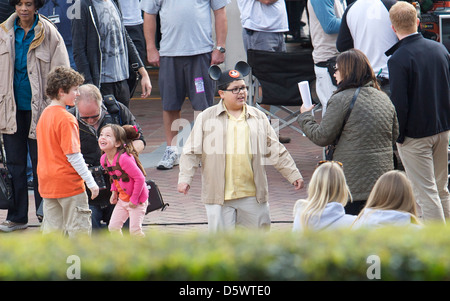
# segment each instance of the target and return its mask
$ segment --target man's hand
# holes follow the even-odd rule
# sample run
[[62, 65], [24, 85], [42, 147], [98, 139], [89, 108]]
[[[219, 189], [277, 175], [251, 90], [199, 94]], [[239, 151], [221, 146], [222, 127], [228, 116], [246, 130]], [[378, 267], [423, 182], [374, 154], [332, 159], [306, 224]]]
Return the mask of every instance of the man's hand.
[[147, 51], [147, 58], [148, 62], [151, 66], [158, 67], [160, 66], [160, 56], [159, 51], [155, 48], [148, 48]]
[[295, 181], [294, 182], [293, 184], [295, 188], [295, 190], [298, 190], [304, 187], [304, 182], [302, 178], [299, 179]]
[[185, 196], [188, 192], [190, 188], [189, 184], [185, 183], [179, 183], [177, 189], [178, 187], [178, 192], [181, 193], [185, 194]]
[[142, 89], [141, 98], [145, 98], [149, 96], [150, 96], [152, 88], [151, 82], [148, 73], [145, 68], [146, 67], [142, 67], [138, 70], [141, 77], [141, 87]]
[[225, 53], [221, 53], [219, 50], [215, 49], [214, 49], [211, 56], [211, 65], [218, 65], [224, 62], [225, 60]]

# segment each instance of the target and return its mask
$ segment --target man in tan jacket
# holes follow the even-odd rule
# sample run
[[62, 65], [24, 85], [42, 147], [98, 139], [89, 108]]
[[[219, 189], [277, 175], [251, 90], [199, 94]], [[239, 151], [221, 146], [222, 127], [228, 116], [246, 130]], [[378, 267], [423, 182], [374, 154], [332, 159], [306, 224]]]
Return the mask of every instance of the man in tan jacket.
[[248, 228], [270, 228], [270, 218], [268, 200], [268, 183], [264, 165], [273, 165], [297, 190], [303, 187], [303, 178], [290, 154], [279, 141], [265, 114], [259, 110], [246, 104], [247, 96], [247, 88], [243, 79], [247, 72], [245, 69], [246, 63], [236, 64], [236, 70], [228, 70], [222, 73], [218, 66], [213, 66], [210, 70], [210, 75], [213, 79], [218, 80], [219, 94], [221, 98], [220, 103], [207, 109], [199, 114], [181, 155], [178, 192], [187, 194], [195, 173], [200, 163], [202, 167], [202, 197], [207, 213], [209, 230], [214, 231], [231, 229], [238, 225]]

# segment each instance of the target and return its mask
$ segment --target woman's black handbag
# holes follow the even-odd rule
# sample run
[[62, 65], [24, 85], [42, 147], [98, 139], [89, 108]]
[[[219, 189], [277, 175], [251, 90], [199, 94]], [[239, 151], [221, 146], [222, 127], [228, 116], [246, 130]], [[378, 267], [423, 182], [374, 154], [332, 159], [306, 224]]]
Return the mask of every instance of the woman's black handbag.
[[154, 181], [152, 180], [147, 180], [146, 182], [148, 190], [149, 190], [148, 205], [146, 210], [146, 214], [159, 209], [163, 212], [169, 204], [164, 203], [162, 196], [158, 187]]
[[14, 200], [13, 188], [13, 184], [12, 177], [6, 166], [6, 157], [4, 148], [3, 143], [3, 136], [1, 136], [1, 151], [3, 167], [0, 168], [0, 209], [8, 209], [12, 207]]
[[329, 160], [329, 161], [333, 160], [333, 155], [340, 138], [341, 134], [353, 108], [355, 102], [360, 91], [360, 87], [358, 87], [355, 92], [350, 104], [349, 108], [344, 119], [344, 121], [340, 132], [333, 144], [328, 145], [325, 150], [325, 160]]

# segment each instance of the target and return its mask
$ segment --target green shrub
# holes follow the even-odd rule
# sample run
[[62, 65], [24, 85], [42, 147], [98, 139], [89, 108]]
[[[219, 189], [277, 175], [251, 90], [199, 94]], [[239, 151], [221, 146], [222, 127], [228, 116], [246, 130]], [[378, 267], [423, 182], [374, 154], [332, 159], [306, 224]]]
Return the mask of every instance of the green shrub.
[[279, 231], [267, 232], [240, 231], [210, 235], [205, 233], [171, 234], [164, 232], [148, 232], [145, 238], [123, 237], [112, 236], [108, 233], [72, 239], [35, 232], [0, 234], [0, 280], [65, 280], [78, 262], [70, 260], [72, 255], [79, 259], [79, 275], [82, 280], [246, 280], [368, 280], [367, 273], [376, 263], [369, 260], [374, 254], [379, 260], [378, 274], [382, 280], [450, 280], [450, 230], [442, 226], [431, 225], [423, 229], [387, 228], [372, 230], [351, 230], [297, 233]]

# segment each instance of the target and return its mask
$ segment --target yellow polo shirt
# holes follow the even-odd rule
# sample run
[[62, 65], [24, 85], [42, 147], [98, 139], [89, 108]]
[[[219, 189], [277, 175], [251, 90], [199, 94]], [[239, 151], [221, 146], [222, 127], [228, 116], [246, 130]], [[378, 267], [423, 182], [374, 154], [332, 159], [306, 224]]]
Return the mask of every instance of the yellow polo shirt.
[[225, 177], [225, 200], [229, 200], [246, 197], [256, 196], [256, 192], [251, 161], [252, 161], [252, 155], [249, 136], [249, 128], [246, 119], [246, 105], [237, 119], [229, 113], [224, 104], [224, 106], [228, 116], [228, 120], [226, 142], [226, 154]]

